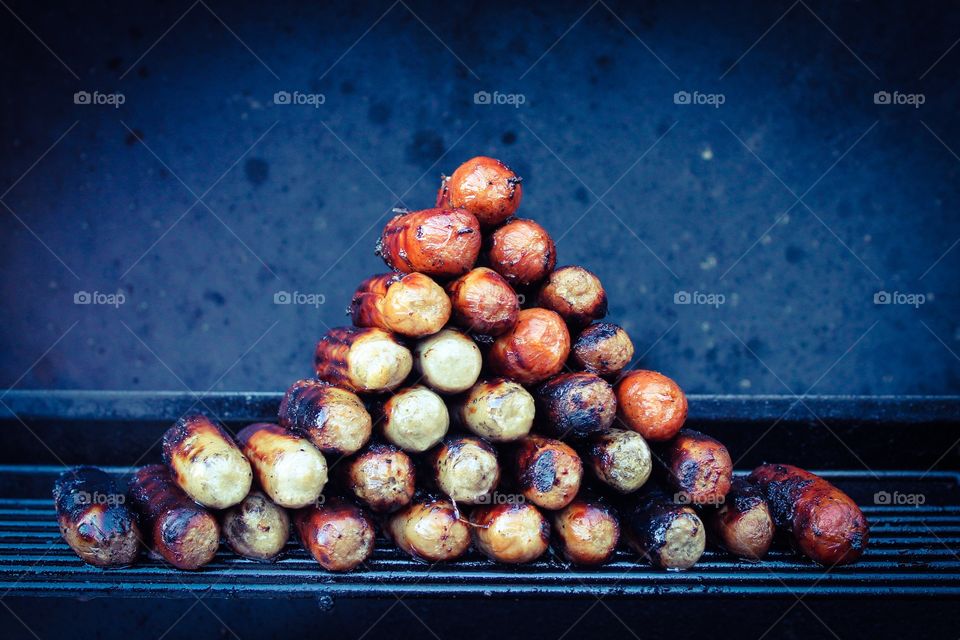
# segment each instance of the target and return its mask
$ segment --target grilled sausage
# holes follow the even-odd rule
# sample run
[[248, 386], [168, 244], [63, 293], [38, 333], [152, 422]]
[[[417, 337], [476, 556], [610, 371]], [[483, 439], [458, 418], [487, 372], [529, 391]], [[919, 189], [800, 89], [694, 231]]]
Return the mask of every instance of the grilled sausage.
[[391, 269], [405, 273], [420, 272], [432, 277], [458, 277], [473, 268], [479, 254], [481, 243], [479, 223], [473, 214], [461, 209], [434, 208], [397, 215], [386, 224], [377, 247], [377, 252]]
[[536, 505], [546, 509], [554, 510], [563, 508], [574, 499], [579, 489], [582, 478], [582, 461], [573, 449], [561, 441], [534, 435], [530, 435], [517, 443], [512, 458], [512, 468], [517, 485], [526, 499]]
[[399, 391], [385, 402], [383, 409], [383, 435], [388, 441], [406, 451], [414, 453], [421, 453], [435, 446], [447, 433], [450, 421], [448, 411], [442, 398], [425, 386], [416, 385]]
[[626, 426], [639, 433], [648, 441], [667, 441], [679, 431], [686, 419], [688, 407], [686, 396], [680, 387], [671, 379], [657, 372], [644, 370], [628, 372], [618, 383], [615, 388], [618, 404], [618, 413]]
[[578, 336], [572, 347], [572, 360], [576, 366], [586, 371], [602, 376], [613, 376], [619, 374], [621, 370], [629, 364], [634, 354], [634, 346], [626, 331], [617, 325], [610, 323], [598, 323], [587, 327]]
[[289, 539], [290, 529], [290, 520], [285, 510], [269, 500], [266, 494], [259, 491], [253, 491], [239, 504], [227, 510], [223, 515], [222, 530], [227, 543], [236, 554], [255, 560], [273, 560], [280, 554]]
[[478, 156], [467, 161], [458, 167], [450, 177], [444, 178], [438, 200], [444, 206], [455, 208], [463, 208], [475, 215], [482, 226], [487, 227], [499, 224], [514, 214], [519, 207], [522, 196], [521, 178], [503, 162], [489, 157]]
[[584, 326], [595, 320], [602, 318], [607, 314], [607, 296], [601, 283], [595, 274], [580, 266], [565, 266], [551, 272], [539, 293], [538, 300], [539, 306], [555, 311], [573, 326]]
[[715, 439], [692, 429], [682, 429], [675, 438], [666, 445], [661, 458], [666, 468], [666, 483], [678, 493], [678, 501], [700, 505], [718, 505], [722, 503], [731, 486], [733, 467], [731, 458], [725, 446]]
[[375, 536], [374, 524], [370, 517], [359, 507], [338, 498], [331, 498], [322, 505], [307, 507], [294, 513], [294, 520], [300, 541], [303, 546], [323, 568], [329, 571], [348, 571], [354, 569], [371, 556], [374, 550]]
[[529, 433], [535, 417], [535, 402], [533, 397], [522, 385], [506, 379], [499, 378], [475, 384], [458, 407], [458, 414], [463, 426], [475, 434], [495, 442], [506, 442], [518, 440]]
[[724, 502], [718, 509], [705, 509], [705, 519], [710, 531], [722, 547], [732, 554], [741, 557], [752, 559], [761, 559], [768, 551], [772, 543], [775, 530], [770, 510], [759, 489], [742, 478], [737, 478], [733, 482]]
[[328, 474], [326, 461], [321, 452], [307, 440], [275, 424], [259, 423], [247, 426], [237, 434], [243, 452], [252, 465], [259, 484], [270, 498], [280, 507], [299, 508], [315, 502], [320, 496], [327, 481]]
[[369, 440], [372, 430], [372, 419], [360, 398], [353, 393], [316, 380], [300, 380], [292, 385], [281, 402], [278, 415], [280, 425], [307, 438], [323, 453], [333, 455], [350, 455], [361, 449]]
[[178, 569], [191, 570], [196, 569], [210, 562], [214, 557], [219, 545], [220, 529], [216, 519], [211, 513], [192, 500], [176, 483], [168, 468], [163, 465], [149, 465], [139, 469], [131, 479], [128, 491], [133, 508], [137, 511], [145, 540], [164, 559]]
[[559, 438], [582, 438], [610, 427], [616, 417], [616, 399], [611, 385], [598, 376], [588, 373], [563, 373], [552, 378], [540, 386], [536, 393], [538, 420], [552, 436]]
[[428, 461], [439, 489], [457, 503], [478, 504], [489, 500], [499, 481], [500, 471], [496, 451], [491, 445], [479, 438], [468, 436], [453, 436], [444, 439], [443, 443], [429, 454]]
[[470, 518], [474, 543], [477, 549], [494, 561], [511, 564], [523, 563], [535, 560], [544, 554], [548, 548], [550, 537], [550, 524], [535, 506], [521, 502], [475, 507], [472, 512]]
[[645, 440], [636, 432], [617, 429], [611, 429], [592, 436], [586, 448], [586, 458], [598, 479], [619, 492], [625, 494], [634, 492], [643, 486], [650, 477], [652, 469], [651, 452]]
[[237, 504], [249, 493], [253, 476], [251, 466], [230, 434], [202, 414], [182, 417], [164, 434], [162, 445], [163, 460], [170, 467], [174, 480], [190, 497], [201, 505], [215, 509], [223, 509]]
[[442, 393], [457, 393], [465, 391], [473, 386], [479, 376], [483, 364], [480, 350], [471, 338], [460, 332], [452, 329], [445, 329], [434, 335], [421, 340], [417, 344], [414, 351], [416, 369], [422, 376], [423, 381], [433, 389]]
[[315, 358], [315, 369], [319, 379], [354, 392], [379, 392], [391, 390], [399, 386], [411, 371], [413, 362], [411, 352], [391, 334], [378, 328], [363, 328], [341, 327], [330, 330], [317, 344]]
[[393, 273], [374, 276], [361, 283], [351, 302], [352, 321], [356, 327], [374, 327], [412, 337], [419, 337], [436, 333], [447, 323], [451, 313], [451, 302], [443, 288], [426, 275], [420, 273], [400, 274]]
[[386, 513], [395, 511], [409, 504], [415, 492], [415, 471], [412, 461], [408, 455], [392, 445], [373, 444], [350, 461], [346, 469], [347, 485], [354, 495], [375, 513]]
[[417, 500], [389, 518], [386, 529], [391, 538], [400, 549], [415, 558], [431, 562], [448, 561], [456, 559], [468, 549], [471, 540], [469, 527], [460, 519], [458, 511], [447, 498], [428, 498]]
[[535, 384], [543, 381], [561, 371], [569, 354], [570, 346], [570, 336], [566, 325], [560, 316], [553, 311], [537, 308], [533, 308], [520, 311], [517, 323], [512, 329], [496, 339], [489, 353], [489, 364], [494, 373], [511, 378], [523, 384]]
[[627, 540], [630, 546], [654, 567], [672, 570], [690, 569], [700, 558], [705, 550], [705, 533], [703, 523], [691, 507], [674, 503], [662, 491], [652, 490], [641, 497], [624, 518]]
[[84, 466], [73, 468], [63, 472], [55, 482], [53, 492], [59, 528], [63, 538], [74, 552], [86, 563], [100, 567], [126, 566], [136, 562], [140, 544], [140, 532], [134, 515], [125, 503], [125, 492], [118, 490], [114, 481], [109, 475], [97, 468]]
[[553, 240], [547, 231], [534, 221], [526, 219], [515, 219], [505, 223], [492, 234], [488, 257], [491, 267], [508, 281], [512, 286], [526, 286], [538, 282], [544, 278], [554, 269], [556, 262], [556, 248]]
[[868, 524], [861, 510], [850, 497], [823, 478], [792, 465], [766, 464], [754, 469], [748, 480], [757, 485], [766, 499], [776, 526], [789, 533], [800, 552], [821, 565], [832, 566], [855, 562], [867, 547], [869, 535]]
[[580, 565], [600, 565], [608, 561], [614, 552], [620, 538], [620, 526], [618, 518], [612, 509], [601, 501], [578, 498], [552, 516], [553, 530], [561, 552], [569, 562]]
[[489, 268], [477, 267], [446, 286], [450, 297], [454, 323], [472, 333], [493, 336], [500, 335], [513, 327], [517, 321], [520, 309], [519, 298], [508, 282], [496, 272]]

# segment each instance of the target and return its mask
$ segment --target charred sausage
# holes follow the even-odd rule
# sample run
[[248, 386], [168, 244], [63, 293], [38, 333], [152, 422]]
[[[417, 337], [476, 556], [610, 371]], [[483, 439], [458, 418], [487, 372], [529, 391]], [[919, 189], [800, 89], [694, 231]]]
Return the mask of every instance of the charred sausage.
[[705, 533], [703, 523], [691, 507], [675, 504], [663, 491], [651, 490], [641, 497], [624, 518], [627, 540], [630, 546], [654, 567], [672, 570], [689, 569], [699, 560], [705, 549]]
[[458, 511], [447, 498], [426, 498], [417, 500], [389, 518], [386, 529], [391, 538], [400, 549], [415, 558], [431, 562], [448, 561], [456, 559], [468, 549], [471, 540], [469, 527], [460, 519]]
[[415, 471], [412, 461], [408, 455], [392, 445], [373, 444], [349, 461], [346, 468], [347, 484], [354, 495], [375, 513], [387, 513], [395, 511], [409, 504], [415, 492]]
[[555, 311], [569, 323], [574, 326], [586, 326], [592, 321], [605, 317], [607, 310], [607, 295], [598, 277], [594, 274], [581, 266], [566, 266], [555, 270], [550, 274], [539, 292], [538, 301], [539, 306]]
[[520, 310], [519, 298], [508, 282], [496, 272], [489, 268], [478, 267], [450, 283], [447, 288], [450, 298], [454, 323], [469, 332], [483, 335], [496, 336], [508, 331], [516, 324]]
[[644, 485], [650, 477], [652, 469], [651, 452], [645, 440], [636, 432], [617, 429], [611, 429], [591, 437], [586, 447], [586, 457], [597, 478], [620, 493], [627, 494], [636, 491]]
[[492, 234], [488, 257], [491, 267], [514, 286], [526, 286], [541, 281], [554, 269], [556, 262], [556, 248], [553, 240], [547, 231], [534, 221], [526, 219], [515, 219], [505, 223]]
[[470, 517], [473, 540], [477, 549], [494, 561], [511, 564], [523, 563], [535, 560], [544, 554], [549, 546], [550, 534], [550, 524], [535, 506], [521, 502], [474, 507]]
[[370, 517], [359, 507], [338, 498], [331, 498], [323, 504], [304, 508], [295, 513], [294, 520], [300, 541], [303, 546], [325, 570], [338, 572], [352, 570], [361, 564], [372, 555], [374, 550], [375, 534], [374, 524]]
[[560, 372], [569, 354], [570, 346], [570, 336], [566, 325], [560, 316], [553, 311], [537, 308], [521, 310], [517, 322], [512, 329], [497, 338], [493, 344], [489, 354], [489, 364], [492, 370], [499, 375], [511, 378], [522, 384], [535, 384], [543, 381]]
[[742, 478], [737, 478], [733, 482], [724, 502], [718, 509], [705, 509], [705, 519], [710, 531], [722, 547], [732, 554], [741, 557], [752, 559], [761, 559], [768, 551], [772, 543], [775, 530], [770, 510], [759, 489]]
[[275, 559], [281, 552], [289, 539], [290, 529], [290, 520], [285, 510], [269, 500], [267, 495], [259, 491], [253, 491], [239, 504], [227, 510], [223, 515], [222, 530], [227, 543], [236, 554], [255, 560], [267, 561]]
[[374, 276], [364, 281], [357, 290], [351, 302], [352, 321], [356, 327], [374, 327], [412, 337], [420, 337], [436, 333], [447, 323], [451, 313], [451, 302], [443, 288], [426, 275], [419, 273], [400, 274], [392, 273]]
[[634, 346], [626, 331], [617, 325], [610, 323], [598, 323], [585, 328], [578, 336], [572, 347], [572, 361], [578, 367], [586, 371], [602, 376], [615, 376], [630, 363], [634, 354]]
[[455, 502], [469, 504], [483, 503], [489, 500], [499, 481], [500, 471], [496, 451], [491, 445], [479, 438], [468, 436], [452, 436], [445, 439], [427, 458], [438, 488]]
[[628, 372], [618, 383], [615, 388], [618, 402], [618, 412], [625, 425], [641, 434], [648, 441], [666, 441], [673, 437], [683, 425], [686, 419], [688, 407], [686, 396], [680, 387], [671, 379], [657, 372], [644, 370]]
[[553, 530], [561, 552], [569, 562], [580, 565], [599, 565], [608, 561], [614, 552], [620, 538], [620, 527], [619, 520], [611, 507], [597, 500], [578, 498], [552, 516]]
[[276, 424], [258, 423], [246, 427], [237, 434], [244, 454], [251, 463], [260, 486], [278, 506], [289, 508], [299, 508], [315, 502], [320, 496], [327, 481], [327, 465], [322, 453], [307, 440]]
[[530, 435], [518, 442], [515, 446], [511, 460], [517, 486], [527, 500], [540, 507], [551, 510], [562, 509], [574, 499], [579, 489], [582, 478], [582, 461], [573, 449], [561, 441], [534, 435]]
[[323, 453], [337, 456], [350, 455], [361, 449], [369, 440], [372, 430], [372, 419], [360, 398], [353, 393], [316, 380], [300, 380], [292, 385], [281, 402], [278, 416], [280, 425], [307, 438]]
[[472, 387], [479, 376], [482, 366], [482, 356], [478, 347], [470, 337], [454, 329], [445, 329], [434, 335], [423, 339], [417, 343], [414, 352], [416, 369], [422, 376], [423, 381], [433, 389], [442, 393], [460, 393]]
[[405, 273], [420, 272], [430, 276], [444, 278], [457, 277], [472, 269], [478, 257], [481, 245], [479, 222], [473, 214], [461, 209], [434, 208], [397, 215], [386, 224], [377, 247], [377, 252], [391, 269]]
[[715, 439], [692, 429], [682, 429], [674, 439], [667, 444], [661, 457], [666, 468], [666, 480], [668, 485], [679, 494], [678, 500], [698, 505], [720, 505], [730, 489], [734, 464], [725, 446]]
[[377, 328], [340, 327], [330, 330], [317, 344], [315, 356], [315, 369], [319, 379], [354, 392], [379, 392], [392, 390], [401, 384], [412, 369], [413, 360], [410, 351], [390, 333]]
[[499, 224], [514, 214], [518, 209], [522, 196], [521, 178], [503, 162], [489, 157], [479, 156], [467, 161], [458, 167], [450, 177], [444, 178], [438, 199], [438, 206], [448, 206], [454, 208], [463, 208], [476, 216], [481, 225], [488, 227]]
[[527, 435], [532, 427], [535, 415], [535, 402], [533, 397], [521, 384], [505, 379], [499, 378], [475, 384], [458, 407], [458, 415], [463, 425], [475, 434], [495, 442], [508, 442], [517, 440]]
[[552, 378], [540, 386], [536, 393], [538, 420], [551, 435], [558, 438], [582, 438], [609, 428], [616, 417], [616, 398], [611, 385], [598, 376], [588, 373], [563, 373]]
[[382, 427], [384, 437], [391, 443], [408, 452], [421, 453], [435, 446], [447, 433], [450, 421], [448, 411], [442, 398], [423, 385], [415, 385], [399, 391], [384, 403]]

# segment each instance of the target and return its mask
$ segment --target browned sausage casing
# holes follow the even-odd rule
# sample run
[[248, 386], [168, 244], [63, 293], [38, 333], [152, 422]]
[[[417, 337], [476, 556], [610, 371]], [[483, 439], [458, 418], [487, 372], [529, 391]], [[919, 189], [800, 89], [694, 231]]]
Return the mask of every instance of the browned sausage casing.
[[361, 283], [352, 300], [351, 309], [353, 324], [359, 327], [374, 327], [412, 337], [419, 337], [436, 333], [448, 322], [451, 312], [451, 303], [445, 291], [429, 277], [420, 273], [398, 274], [392, 273], [373, 276]]
[[470, 332], [483, 335], [498, 336], [509, 330], [516, 324], [520, 310], [519, 298], [508, 282], [496, 272], [489, 268], [478, 267], [450, 283], [447, 288], [452, 305], [454, 323]]
[[489, 157], [479, 156], [467, 161], [458, 167], [450, 177], [444, 179], [438, 199], [442, 204], [455, 208], [463, 208], [476, 216], [482, 226], [488, 227], [499, 224], [514, 214], [519, 207], [522, 196], [521, 178], [503, 162]]
[[563, 509], [553, 514], [553, 530], [560, 549], [566, 559], [574, 564], [585, 565], [599, 565], [608, 561], [614, 552], [620, 536], [620, 525], [617, 516], [609, 506], [597, 500], [578, 498]]
[[507, 222], [492, 234], [491, 245], [488, 255], [490, 266], [514, 286], [526, 286], [538, 282], [544, 278], [554, 269], [556, 262], [556, 248], [553, 240], [547, 231], [535, 222], [527, 219], [516, 219]]
[[823, 478], [792, 465], [766, 464], [754, 469], [748, 480], [758, 486], [766, 499], [777, 527], [789, 532], [800, 552], [816, 562], [826, 566], [848, 564], [856, 561], [867, 547], [869, 536], [868, 523], [861, 510], [850, 497]]
[[658, 490], [651, 490], [642, 496], [624, 517], [627, 540], [631, 547], [653, 566], [666, 569], [679, 570], [689, 569], [699, 560], [705, 549], [705, 533], [703, 524], [692, 507], [676, 504], [665, 494]]
[[645, 440], [637, 432], [618, 429], [610, 429], [591, 437], [586, 448], [586, 457], [597, 478], [620, 493], [627, 494], [640, 489], [649, 479], [652, 469], [652, 459], [651, 452]]
[[353, 393], [316, 380], [300, 380], [293, 384], [286, 393], [280, 405], [278, 419], [282, 426], [307, 438], [325, 454], [340, 455], [350, 455], [362, 448], [370, 438], [372, 430], [372, 419], [360, 398]]
[[474, 215], [465, 210], [457, 209], [434, 208], [399, 215], [390, 220], [384, 228], [377, 250], [391, 269], [405, 273], [420, 272], [430, 276], [443, 278], [460, 276], [473, 268], [479, 254], [481, 243], [479, 223]]
[[730, 553], [737, 556], [752, 559], [761, 559], [768, 551], [772, 543], [775, 530], [773, 520], [768, 506], [759, 489], [742, 478], [735, 478], [724, 502], [720, 509], [705, 510], [705, 518], [712, 533], [720, 544]]
[[188, 570], [196, 569], [208, 563], [214, 558], [219, 544], [220, 529], [216, 519], [212, 514], [192, 500], [175, 482], [168, 468], [163, 465], [149, 465], [139, 469], [132, 478], [128, 490], [132, 505], [139, 515], [143, 534], [156, 552], [176, 568]]
[[436, 449], [429, 454], [428, 461], [439, 489], [457, 503], [474, 504], [483, 503], [490, 498], [500, 479], [500, 472], [496, 450], [484, 440], [469, 436], [449, 436]]
[[538, 506], [551, 510], [562, 509], [576, 497], [582, 478], [582, 461], [573, 449], [561, 441], [540, 436], [530, 435], [517, 443], [512, 458], [514, 475], [518, 487], [526, 499]]
[[126, 492], [118, 489], [113, 478], [98, 468], [90, 467], [77, 467], [63, 472], [55, 482], [53, 493], [61, 535], [74, 552], [86, 563], [100, 567], [125, 566], [135, 562], [140, 548], [140, 532], [134, 515], [126, 504]]
[[511, 564], [530, 562], [537, 559], [545, 553], [549, 545], [550, 535], [550, 524], [535, 506], [523, 502], [476, 507], [472, 510], [470, 518], [474, 543], [477, 549], [494, 561]]
[[577, 338], [572, 347], [572, 360], [576, 366], [588, 372], [603, 376], [613, 376], [619, 373], [630, 363], [634, 354], [634, 346], [626, 331], [617, 325], [610, 323], [598, 323], [585, 328]]
[[411, 352], [390, 333], [378, 328], [341, 327], [332, 329], [317, 343], [315, 358], [315, 369], [319, 379], [354, 392], [378, 392], [389, 391], [400, 385], [412, 370], [413, 360]]
[[395, 511], [409, 504], [415, 492], [415, 471], [411, 458], [395, 446], [382, 444], [373, 444], [349, 461], [346, 471], [348, 486], [355, 496], [373, 511], [379, 513], [387, 513]]
[[609, 428], [616, 417], [616, 399], [611, 385], [598, 376], [588, 373], [563, 373], [552, 378], [540, 386], [536, 393], [538, 419], [551, 435], [558, 438], [582, 438]]
[[301, 543], [321, 566], [329, 571], [349, 571], [363, 563], [374, 552], [375, 534], [374, 523], [362, 509], [346, 501], [336, 498], [331, 498], [322, 505], [308, 507], [297, 511], [294, 516], [295, 523]]
[[679, 385], [671, 379], [657, 372], [645, 370], [638, 370], [627, 373], [618, 383], [615, 388], [618, 404], [618, 412], [625, 425], [641, 434], [648, 441], [666, 441], [673, 437], [683, 425], [687, 416], [688, 406], [686, 397]]
[[267, 495], [259, 491], [253, 491], [240, 503], [224, 512], [222, 522], [222, 530], [227, 543], [235, 553], [247, 558], [264, 561], [274, 560], [284, 548], [289, 538], [290, 528], [290, 520], [285, 510], [270, 500]]
[[289, 508], [299, 508], [315, 502], [320, 496], [327, 481], [327, 465], [322, 453], [307, 440], [276, 424], [258, 423], [246, 427], [238, 433], [238, 441], [242, 444], [244, 454], [251, 463], [260, 486], [278, 506]]
[[722, 503], [731, 485], [733, 469], [733, 463], [726, 447], [716, 439], [691, 429], [682, 429], [674, 439], [666, 445], [662, 457], [667, 473], [666, 479], [669, 486], [679, 493], [677, 500], [698, 505], [718, 505]]
[[253, 477], [251, 466], [230, 434], [214, 422], [202, 415], [193, 415], [180, 418], [163, 436], [162, 450], [164, 462], [168, 465], [177, 484], [194, 500], [202, 505], [216, 509], [223, 509], [239, 503], [249, 492]]
[[594, 274], [581, 266], [565, 266], [551, 272], [539, 293], [538, 302], [540, 306], [555, 311], [573, 326], [584, 326], [607, 315], [607, 295], [598, 277]]
[[430, 562], [449, 561], [458, 558], [469, 548], [471, 538], [469, 527], [460, 518], [458, 512], [449, 500], [441, 498], [428, 498], [417, 500], [389, 518], [386, 529], [391, 538], [399, 548], [413, 557]]
[[497, 338], [489, 353], [489, 364], [492, 370], [499, 375], [511, 378], [523, 384], [535, 384], [543, 381], [561, 371], [569, 354], [570, 346], [570, 337], [566, 324], [555, 312], [545, 309], [533, 308], [520, 311], [517, 323], [511, 330]]

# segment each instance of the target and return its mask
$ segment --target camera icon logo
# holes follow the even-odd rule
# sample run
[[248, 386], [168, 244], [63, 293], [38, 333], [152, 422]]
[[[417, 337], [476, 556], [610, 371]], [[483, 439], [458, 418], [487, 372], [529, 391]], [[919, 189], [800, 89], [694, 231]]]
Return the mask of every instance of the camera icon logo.
[[480, 105], [488, 105], [492, 103], [492, 97], [490, 93], [486, 91], [479, 91], [474, 94], [474, 103]]
[[674, 303], [680, 305], [688, 305], [692, 303], [692, 298], [690, 293], [685, 291], [677, 291], [674, 296]]
[[892, 303], [892, 298], [889, 292], [883, 291], [879, 291], [874, 294], [873, 299], [874, 304], [879, 305], [888, 305]]
[[874, 503], [877, 505], [890, 505], [892, 501], [892, 497], [890, 493], [886, 491], [879, 491], [874, 494]]
[[891, 94], [886, 91], [879, 91], [874, 93], [874, 103], [880, 105], [886, 105], [891, 104]]
[[286, 91], [279, 91], [274, 93], [273, 102], [278, 105], [286, 105], [291, 103], [291, 94]]
[[274, 304], [283, 305], [287, 305], [292, 304], [292, 297], [290, 293], [286, 291], [279, 291], [274, 294]]
[[686, 91], [679, 91], [674, 93], [673, 100], [675, 104], [682, 105], [691, 104], [691, 94]]
[[86, 91], [79, 91], [75, 92], [73, 98], [74, 104], [81, 105], [87, 105], [91, 104], [92, 97], [90, 93]]
[[74, 294], [73, 301], [74, 299], [74, 304], [84, 305], [88, 305], [92, 303], [92, 297], [90, 293], [85, 291], [79, 291]]

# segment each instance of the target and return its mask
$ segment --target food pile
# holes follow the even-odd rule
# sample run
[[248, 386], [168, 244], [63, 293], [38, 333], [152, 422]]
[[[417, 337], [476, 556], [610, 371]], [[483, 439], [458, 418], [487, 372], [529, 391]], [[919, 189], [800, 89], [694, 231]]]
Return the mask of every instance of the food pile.
[[[521, 178], [499, 160], [476, 156], [442, 179], [435, 208], [399, 212], [385, 226], [376, 250], [392, 271], [361, 282], [350, 305], [353, 326], [329, 330], [315, 347], [315, 377], [297, 381], [285, 392], [275, 424], [251, 424], [234, 436], [203, 415], [183, 416], [163, 437], [163, 463], [139, 468], [126, 488], [92, 466], [69, 470], [57, 481], [54, 492], [62, 535], [83, 560], [100, 567], [134, 563], [143, 545], [178, 569], [197, 569], [213, 559], [222, 537], [237, 554], [262, 561], [278, 557], [294, 527], [301, 544], [326, 571], [346, 571], [360, 566], [372, 554], [378, 529], [405, 553], [428, 562], [455, 560], [472, 546], [496, 562], [525, 564], [543, 556], [551, 543], [571, 564], [596, 565], [608, 561], [621, 541], [655, 568], [686, 569], [698, 562], [708, 539], [732, 555], [759, 560], [769, 550], [777, 530], [802, 555], [828, 566], [856, 561], [867, 545], [868, 525], [856, 503], [829, 482], [794, 466], [766, 464], [735, 480], [730, 452], [714, 438], [683, 426], [689, 410], [684, 392], [671, 378], [650, 370], [628, 370], [635, 349], [624, 328], [604, 321], [608, 302], [599, 278], [581, 265], [556, 268], [556, 248], [548, 232], [533, 220], [516, 217], [522, 194]], [[90, 499], [121, 495], [125, 500]]]

